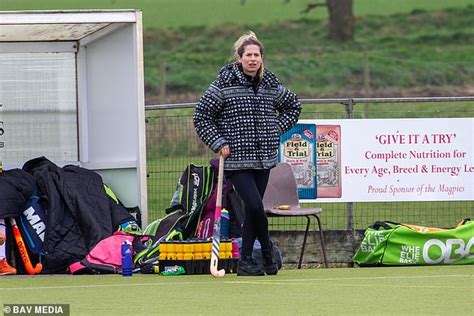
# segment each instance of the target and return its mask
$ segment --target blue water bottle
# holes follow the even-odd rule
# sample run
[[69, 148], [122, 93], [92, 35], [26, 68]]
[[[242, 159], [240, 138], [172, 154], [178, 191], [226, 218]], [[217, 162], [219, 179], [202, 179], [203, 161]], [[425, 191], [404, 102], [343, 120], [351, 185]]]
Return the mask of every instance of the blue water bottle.
[[125, 241], [121, 246], [121, 252], [122, 272], [122, 276], [132, 276], [132, 259], [131, 244], [127, 241]]

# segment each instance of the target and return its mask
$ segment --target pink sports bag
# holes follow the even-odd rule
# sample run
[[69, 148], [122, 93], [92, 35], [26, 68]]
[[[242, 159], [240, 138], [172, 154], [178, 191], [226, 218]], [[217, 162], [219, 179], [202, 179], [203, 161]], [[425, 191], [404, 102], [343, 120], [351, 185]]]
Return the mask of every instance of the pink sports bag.
[[133, 243], [135, 236], [120, 232], [115, 232], [114, 234], [100, 241], [87, 255], [83, 260], [74, 263], [69, 266], [69, 269], [72, 274], [112, 274], [121, 272], [121, 245], [126, 241], [133, 245]]

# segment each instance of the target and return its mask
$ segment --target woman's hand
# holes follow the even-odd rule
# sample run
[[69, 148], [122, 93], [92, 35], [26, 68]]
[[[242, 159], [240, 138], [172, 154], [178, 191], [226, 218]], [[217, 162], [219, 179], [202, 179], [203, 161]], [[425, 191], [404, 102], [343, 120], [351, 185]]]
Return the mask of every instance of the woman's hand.
[[219, 152], [221, 156], [222, 155], [225, 159], [226, 158], [230, 155], [230, 147], [228, 145], [224, 145], [220, 150]]

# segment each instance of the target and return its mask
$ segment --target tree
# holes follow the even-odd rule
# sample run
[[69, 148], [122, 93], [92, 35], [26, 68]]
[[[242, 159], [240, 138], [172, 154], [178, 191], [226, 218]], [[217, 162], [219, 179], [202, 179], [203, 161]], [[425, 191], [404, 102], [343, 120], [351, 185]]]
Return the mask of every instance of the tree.
[[353, 40], [354, 36], [355, 20], [353, 13], [353, 0], [325, 0], [328, 8], [330, 20], [329, 31], [329, 38], [338, 41], [349, 41]]
[[[301, 13], [306, 14], [317, 7], [324, 6], [328, 7], [329, 19], [329, 31], [328, 38], [337, 41], [352, 41], [354, 37], [355, 21], [353, 10], [353, 0], [327, 0], [324, 2], [309, 2], [306, 7]], [[241, 5], [245, 4], [246, 0], [241, 0]], [[284, 0], [284, 4], [289, 2], [292, 0]]]
[[[328, 38], [338, 41], [349, 41], [353, 40], [354, 36], [355, 20], [353, 13], [353, 0], [326, 0], [325, 3], [312, 2], [308, 3], [306, 7], [302, 12], [302, 13], [306, 14], [316, 7], [323, 6], [327, 6], [329, 14], [329, 31]], [[287, 2], [291, 0], [285, 0]]]

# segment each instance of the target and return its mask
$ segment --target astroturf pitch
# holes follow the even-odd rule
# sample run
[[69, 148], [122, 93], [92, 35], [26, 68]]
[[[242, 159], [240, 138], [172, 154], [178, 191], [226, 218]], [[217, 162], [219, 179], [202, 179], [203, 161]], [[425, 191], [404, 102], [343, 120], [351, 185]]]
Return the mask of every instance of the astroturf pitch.
[[277, 276], [251, 277], [241, 277], [231, 274], [219, 279], [214, 279], [210, 275], [176, 276], [144, 275], [136, 274], [131, 277], [123, 277], [119, 275], [85, 276], [73, 276], [65, 275], [0, 277], [0, 304], [69, 304], [72, 315], [329, 315], [471, 315], [474, 308], [474, 266], [460, 266], [396, 267], [281, 270]]

